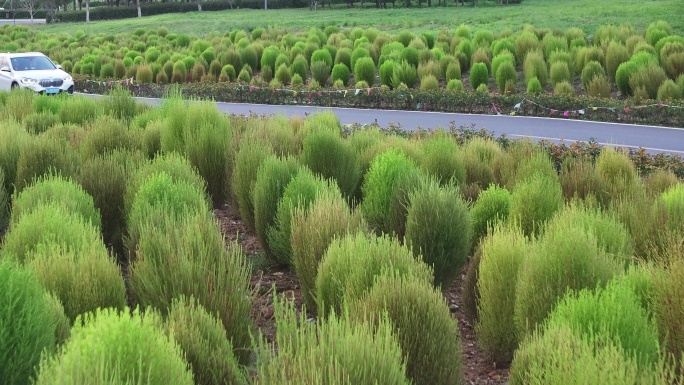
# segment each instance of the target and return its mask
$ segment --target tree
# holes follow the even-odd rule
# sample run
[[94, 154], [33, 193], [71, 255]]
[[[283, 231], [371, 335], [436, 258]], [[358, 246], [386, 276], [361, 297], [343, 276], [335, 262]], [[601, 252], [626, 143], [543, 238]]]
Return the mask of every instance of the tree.
[[136, 0], [137, 14], [139, 19], [141, 17], [141, 13], [140, 0]]
[[198, 12], [201, 12], [202, 10], [202, 5], [201, 1], [203, 0], [196, 0], [198, 8]]
[[27, 10], [28, 10], [30, 16], [31, 22], [32, 24], [33, 22], [34, 16], [37, 9], [40, 8], [41, 4], [41, 0], [19, 0], [21, 7]]
[[86, 22], [89, 22], [90, 20], [89, 10], [90, 0], [86, 0]]

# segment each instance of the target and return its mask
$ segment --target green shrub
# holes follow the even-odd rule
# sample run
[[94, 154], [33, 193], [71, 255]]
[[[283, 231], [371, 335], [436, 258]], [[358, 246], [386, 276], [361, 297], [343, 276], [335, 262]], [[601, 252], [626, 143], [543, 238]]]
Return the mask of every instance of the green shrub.
[[337, 64], [343, 64], [348, 68], [346, 69], [351, 70], [352, 66], [351, 65], [351, 60], [352, 52], [350, 48], [348, 48], [342, 47], [337, 50], [335, 57], [334, 63]]
[[419, 64], [417, 71], [418, 76], [422, 79], [424, 77], [428, 75], [432, 75], [437, 79], [441, 78], [443, 74], [440, 65], [436, 62], [432, 60], [424, 63]]
[[281, 158], [271, 155], [262, 161], [258, 169], [252, 190], [253, 194], [254, 218], [255, 232], [260, 243], [267, 254], [273, 256], [273, 252], [268, 241], [268, 229], [274, 225], [276, 218], [278, 203], [281, 199], [286, 187], [290, 181], [296, 174], [298, 170], [298, 163], [296, 159], [290, 157], [286, 158]]
[[321, 49], [317, 50], [312, 53], [310, 62], [312, 63], [317, 61], [321, 61], [325, 62], [328, 67], [332, 67], [333, 65], [333, 59], [331, 53], [326, 49]]
[[464, 91], [464, 87], [462, 81], [459, 79], [452, 79], [448, 81], [447, 86], [447, 90], [462, 91]]
[[679, 86], [669, 79], [667, 79], [662, 83], [658, 89], [657, 94], [657, 98], [659, 101], [666, 102], [675, 101], [673, 100], [681, 99], [684, 91], [681, 90]]
[[422, 142], [421, 149], [420, 166], [427, 174], [431, 175], [437, 179], [441, 185], [445, 185], [451, 182], [458, 185], [464, 183], [466, 178], [466, 173], [464, 163], [460, 156], [460, 152], [454, 140], [447, 136], [435, 136]]
[[307, 210], [310, 205], [321, 191], [326, 190], [334, 191], [339, 193], [339, 190], [335, 184], [331, 184], [323, 179], [314, 175], [307, 167], [301, 167], [287, 185], [278, 204], [273, 226], [268, 227], [267, 234], [269, 248], [277, 261], [283, 265], [287, 265], [291, 264], [292, 254], [291, 239], [292, 219], [292, 214], [297, 207]]
[[629, 78], [629, 85], [630, 89], [635, 90], [638, 88], [643, 87], [647, 94], [649, 99], [656, 99], [659, 87], [667, 80], [667, 76], [664, 71], [660, 66], [654, 64], [642, 67], [636, 70]]
[[345, 87], [349, 82], [350, 72], [348, 68], [345, 64], [341, 63], [337, 63], [332, 69], [332, 78], [333, 82], [338, 81], [336, 80], [341, 80]]
[[570, 293], [560, 300], [549, 317], [545, 327], [550, 328], [567, 326], [571, 328], [575, 334], [590, 338], [596, 335], [601, 335], [624, 351], [627, 359], [634, 358], [643, 367], [656, 363], [659, 357], [658, 331], [655, 322], [641, 305], [640, 300], [631, 287], [624, 282], [610, 282], [605, 289], [598, 288], [594, 291], [584, 289], [576, 293]]
[[466, 184], [477, 184], [480, 188], [484, 188], [494, 182], [494, 175], [493, 166], [495, 159], [501, 156], [502, 151], [496, 142], [479, 138], [475, 138], [464, 145], [463, 150], [463, 159], [466, 170]]
[[458, 188], [450, 185], [440, 187], [438, 182], [434, 180], [428, 180], [420, 187], [411, 193], [406, 223], [406, 245], [412, 249], [416, 258], [420, 258], [434, 270], [434, 285], [438, 287], [447, 288], [464, 267], [472, 246], [472, 224], [466, 203], [462, 200]]
[[671, 228], [676, 231], [680, 229], [684, 229], [684, 184], [680, 183], [677, 183], [662, 193], [659, 198], [659, 203], [662, 203], [667, 211], [668, 216], [667, 220]]
[[152, 83], [154, 79], [152, 68], [148, 65], [142, 64], [137, 67], [137, 69], [135, 77], [136, 82], [145, 84], [146, 83]]
[[29, 133], [36, 135], [44, 132], [51, 128], [59, 123], [59, 118], [57, 115], [50, 113], [34, 113], [24, 117], [24, 125]]
[[90, 99], [83, 97], [74, 97], [65, 99], [64, 103], [59, 112], [60, 120], [63, 123], [70, 123], [78, 125], [82, 125], [87, 122], [94, 120], [99, 115], [100, 107], [95, 99]]
[[229, 81], [233, 82], [236, 78], [236, 74], [235, 69], [232, 65], [228, 64], [223, 66], [222, 71], [222, 75], [224, 72], [226, 76]]
[[615, 80], [618, 67], [623, 63], [628, 61], [630, 57], [628, 49], [623, 45], [619, 43], [615, 42], [611, 42], [608, 47], [606, 51], [606, 55], [605, 59], [606, 65], [606, 71], [611, 80]]
[[561, 82], [570, 82], [570, 71], [566, 62], [560, 61], [556, 61], [551, 64], [550, 71], [550, 77], [551, 81], [554, 86]]
[[439, 84], [437, 78], [436, 79], [434, 75], [428, 75], [423, 78], [421, 78], [420, 85], [420, 90], [423, 91], [433, 91], [438, 89], [439, 88]]
[[393, 69], [391, 82], [393, 88], [397, 88], [403, 83], [406, 87], [410, 88], [414, 88], [418, 79], [417, 76], [417, 69], [405, 60], [395, 64]]
[[135, 260], [130, 267], [130, 290], [132, 301], [143, 307], [151, 306], [166, 314], [172, 305], [174, 299], [182, 296], [193, 297], [209, 312], [221, 320], [233, 349], [241, 364], [246, 364], [249, 359], [250, 330], [251, 322], [249, 317], [250, 305], [248, 270], [247, 263], [240, 247], [233, 243], [226, 247], [226, 242], [210, 213], [206, 212], [188, 215], [177, 220], [167, 217], [160, 226], [150, 223], [143, 226]]
[[543, 51], [546, 59], [549, 60], [552, 53], [557, 51], [564, 52], [568, 50], [568, 40], [561, 36], [556, 36], [550, 33], [547, 33], [542, 40]]
[[275, 298], [274, 307], [275, 317], [277, 326], [274, 344], [268, 343], [265, 337], [261, 337], [257, 346], [257, 354], [261, 359], [257, 361], [258, 383], [269, 384], [308, 383], [312, 381], [325, 384], [346, 383], [366, 385], [375, 384], [381, 377], [383, 384], [394, 385], [407, 385], [411, 383], [406, 377], [406, 367], [401, 347], [394, 336], [391, 325], [386, 316], [380, 316], [374, 324], [367, 322], [351, 322], [348, 312], [342, 317], [332, 316], [325, 320], [319, 318], [313, 323], [307, 322], [305, 312], [297, 314], [292, 303]]
[[320, 175], [325, 178], [332, 178], [337, 184], [344, 195], [350, 200], [356, 192], [361, 176], [360, 160], [357, 153], [355, 152], [350, 143], [341, 138], [339, 134], [326, 130], [316, 130], [306, 136], [303, 142], [303, 148], [300, 161], [315, 173]]
[[587, 92], [588, 96], [596, 98], [611, 98], [611, 88], [610, 84], [608, 80], [605, 76], [597, 76], [590, 80], [587, 86]]
[[303, 56], [299, 55], [293, 61], [291, 65], [291, 72], [294, 76], [294, 74], [299, 74], [302, 79], [305, 80], [308, 78], [309, 66], [306, 59]]
[[114, 309], [99, 309], [94, 313], [88, 313], [78, 318], [71, 332], [71, 336], [55, 356], [45, 356], [41, 361], [36, 383], [41, 385], [71, 383], [87, 378], [94, 383], [127, 383], [183, 385], [193, 384], [192, 374], [183, 358], [181, 350], [172, 338], [164, 336], [162, 331], [155, 327], [153, 318], [142, 317], [137, 309], [131, 315], [128, 309], [120, 312]]
[[474, 243], [486, 236], [491, 228], [498, 223], [505, 222], [509, 215], [512, 197], [509, 191], [496, 185], [492, 184], [485, 190], [480, 193], [477, 200], [473, 205], [471, 211], [471, 215], [473, 227], [473, 237]]
[[369, 224], [378, 231], [390, 232], [392, 227], [392, 204], [399, 192], [399, 185], [398, 181], [402, 178], [402, 174], [407, 175], [417, 170], [416, 165], [408, 157], [398, 150], [391, 149], [374, 158], [369, 170], [365, 175], [362, 188], [363, 198], [360, 208]]
[[[625, 154], [609, 148], [603, 148], [596, 160], [596, 171], [598, 175], [600, 186], [604, 194], [608, 194], [608, 198], [617, 198], [625, 195], [631, 191], [638, 182], [638, 175], [631, 160]], [[599, 196], [599, 199], [603, 198]]]
[[454, 80], [461, 80], [461, 70], [460, 66], [458, 62], [453, 62], [448, 65], [445, 72], [445, 77], [447, 81]]
[[[277, 79], [281, 84], [285, 85], [289, 84], [291, 80], [291, 76], [290, 71], [287, 65], [287, 64], [282, 63], [278, 68], [275, 75], [275, 79]], [[262, 77], [263, 77], [266, 71], [262, 69]]]
[[473, 48], [470, 40], [461, 40], [458, 45], [456, 51], [456, 56], [462, 69], [471, 67], [471, 63], [470, 59], [471, 59], [473, 52]]
[[228, 383], [237, 385], [247, 384], [246, 373], [240, 368], [234, 355], [232, 345], [227, 339], [225, 330], [221, 322], [192, 297], [188, 299], [182, 297], [173, 300], [164, 327], [165, 332], [178, 343], [193, 371], [195, 384], [207, 384]]
[[54, 98], [53, 96], [44, 94], [42, 95], [36, 95], [33, 101], [33, 105], [35, 113], [48, 113], [58, 115], [63, 103], [61, 98]]
[[332, 241], [327, 250], [320, 264], [316, 281], [316, 296], [318, 303], [318, 314], [327, 317], [333, 312], [339, 313], [345, 302], [353, 301], [361, 298], [371, 289], [376, 275], [391, 274], [409, 277], [425, 284], [431, 284], [433, 280], [432, 269], [420, 261], [415, 259], [411, 250], [401, 244], [396, 240], [386, 236], [378, 237], [362, 233], [355, 233]]
[[664, 63], [662, 63], [663, 67], [670, 78], [675, 79], [682, 74], [684, 74], [684, 50], [677, 52], [671, 54], [665, 58]]
[[88, 222], [98, 229], [102, 227], [101, 222], [102, 222], [99, 211], [95, 208], [93, 198], [77, 183], [69, 179], [59, 176], [48, 176], [39, 178], [34, 183], [23, 190], [14, 197], [12, 204], [12, 219], [13, 223], [17, 223], [22, 217], [45, 204], [56, 204], [64, 208], [66, 212], [73, 213], [81, 216], [84, 221]]
[[679, 182], [678, 178], [672, 171], [668, 170], [659, 169], [652, 173], [651, 173], [644, 178], [644, 185], [650, 197], [655, 197], [659, 195], [675, 185]]
[[524, 75], [529, 87], [529, 83], [531, 79], [536, 77], [540, 84], [542, 89], [545, 88], [548, 82], [548, 71], [547, 66], [542, 54], [538, 51], [530, 51], [525, 57], [523, 64]]
[[617, 86], [620, 93], [624, 96], [632, 95], [633, 91], [630, 85], [630, 78], [638, 71], [639, 67], [634, 61], [628, 61], [621, 64], [617, 68], [615, 77]]
[[143, 145], [138, 135], [128, 129], [124, 123], [111, 117], [103, 116], [95, 121], [92, 128], [86, 132], [80, 143], [81, 156], [84, 160], [113, 151], [117, 149], [128, 150], [142, 150]]
[[41, 353], [50, 354], [55, 350], [58, 320], [51, 308], [49, 297], [35, 276], [30, 270], [20, 267], [5, 259], [0, 259], [0, 326], [0, 375], [4, 384], [17, 385], [29, 383], [35, 373], [35, 366], [40, 363]]
[[130, 123], [137, 114], [139, 109], [138, 104], [132, 95], [130, 91], [122, 87], [117, 87], [107, 93], [107, 98], [103, 99], [103, 103], [104, 111], [114, 117], [127, 123]]
[[535, 95], [539, 94], [543, 92], [543, 88], [541, 82], [535, 77], [533, 77], [527, 81], [527, 90], [526, 90], [528, 94]]
[[517, 333], [520, 340], [529, 335], [547, 318], [559, 299], [563, 298], [569, 290], [593, 289], [598, 286], [602, 286], [614, 276], [622, 271], [621, 264], [610, 255], [603, 252], [594, 237], [582, 227], [567, 227], [560, 230], [546, 232], [533, 252], [525, 259], [519, 274], [516, 287], [515, 316], [514, 316]]
[[575, 94], [575, 90], [572, 85], [568, 82], [567, 81], [563, 81], [558, 83], [554, 86], [554, 95], [570, 96], [574, 96]]
[[10, 216], [9, 215], [9, 195], [5, 189], [4, 184], [5, 177], [4, 176], [4, 171], [0, 167], [0, 233], [4, 233], [9, 223]]
[[409, 63], [412, 67], [417, 68], [420, 61], [420, 52], [418, 49], [411, 46], [408, 46], [401, 50], [399, 57], [401, 61], [405, 61]]
[[470, 82], [474, 91], [482, 84], [488, 85], [489, 75], [487, 67], [484, 63], [475, 63], [472, 67], [470, 73]]
[[510, 217], [518, 223], [526, 235], [540, 234], [545, 224], [563, 204], [562, 190], [558, 180], [542, 173], [537, 173], [517, 183], [511, 197]]
[[569, 327], [564, 325], [546, 330], [542, 333], [537, 333], [522, 345], [516, 353], [510, 370], [510, 384], [517, 385], [536, 383], [555, 384], [569, 384], [576, 385], [594, 382], [599, 378], [603, 384], [617, 385], [624, 384], [658, 384], [667, 382], [656, 380], [656, 374], [640, 374], [635, 361], [631, 359], [626, 359], [622, 350], [611, 343], [605, 337], [598, 335], [588, 341], [582, 338]]
[[356, 81], [365, 81], [370, 87], [374, 84], [376, 69], [375, 65], [372, 58], [368, 57], [363, 57], [356, 60], [354, 67], [354, 75]]
[[370, 318], [386, 312], [390, 320], [395, 334], [406, 356], [407, 376], [417, 384], [460, 384], [462, 380], [462, 350], [457, 322], [451, 318], [449, 309], [441, 293], [412, 277], [384, 276], [378, 279], [365, 297], [350, 306], [350, 312], [354, 318]]
[[533, 249], [529, 240], [519, 228], [494, 225], [492, 233], [483, 239], [481, 245], [481, 255], [477, 272], [477, 289], [479, 301], [477, 307], [477, 322], [475, 328], [480, 346], [496, 362], [509, 362], [521, 339], [516, 332], [514, 318], [516, 298], [516, 289], [512, 282], [517, 282], [519, 272], [524, 261]]
[[321, 86], [325, 86], [330, 76], [331, 67], [324, 61], [313, 61], [310, 66], [311, 74], [312, 78], [318, 82]]
[[564, 196], [566, 200], [570, 200], [576, 197], [580, 199], [584, 200], [591, 194], [596, 194], [599, 189], [599, 180], [593, 164], [587, 160], [572, 158], [567, 158], [563, 163], [561, 167], [560, 180]]
[[505, 61], [499, 65], [497, 71], [496, 76], [496, 80], [500, 93], [505, 94], [506, 84], [511, 81], [515, 83], [517, 82], [517, 73], [513, 64], [512, 61]]
[[[653, 291], [649, 297], [655, 319], [658, 325], [661, 347], [668, 353], [676, 357], [681, 354], [684, 348], [684, 328], [680, 320], [681, 313], [684, 308], [684, 262], [680, 259], [672, 262], [665, 268], [652, 269], [648, 274], [653, 280]], [[684, 361], [678, 369], [684, 368]]]
[[262, 162], [271, 154], [271, 150], [269, 146], [258, 141], [251, 141], [243, 140], [235, 157], [235, 163], [233, 171], [231, 184], [234, 197], [237, 204], [242, 221], [250, 228], [254, 228], [254, 213], [253, 190], [256, 180], [257, 171]]
[[566, 52], [557, 51], [552, 53], [547, 62], [552, 64], [558, 62], [564, 62], [567, 66], [571, 76], [574, 72], [574, 59], [572, 53]]
[[24, 89], [15, 90], [6, 96], [4, 103], [6, 112], [8, 113], [9, 117], [13, 117], [16, 121], [21, 123], [26, 116], [33, 112], [33, 107], [34, 91], [26, 88]]
[[593, 61], [589, 61], [584, 67], [582, 71], [581, 76], [582, 83], [585, 89], [588, 89], [589, 82], [596, 77], [605, 77], [605, 72], [602, 66], [599, 62]]
[[502, 184], [511, 191], [514, 191], [518, 182], [525, 180], [539, 173], [553, 180], [557, 180], [557, 172], [554, 164], [547, 152], [539, 149], [534, 142], [527, 141], [521, 141], [510, 146], [508, 152], [495, 163], [498, 173], [501, 174], [498, 178]]
[[515, 59], [512, 53], [508, 51], [503, 51], [492, 59], [491, 64], [491, 72], [495, 77], [501, 64], [506, 62], [510, 62], [515, 67]]
[[274, 72], [276, 68], [275, 63], [277, 59], [280, 52], [276, 46], [270, 46], [265, 48], [261, 56], [260, 62], [262, 71], [266, 68], [270, 68]]

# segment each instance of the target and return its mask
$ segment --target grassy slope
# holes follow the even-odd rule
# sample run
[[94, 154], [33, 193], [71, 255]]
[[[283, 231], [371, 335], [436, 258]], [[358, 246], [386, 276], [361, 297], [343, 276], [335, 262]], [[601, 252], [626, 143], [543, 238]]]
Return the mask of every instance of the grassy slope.
[[650, 22], [661, 19], [669, 22], [676, 34], [684, 34], [684, 18], [680, 16], [684, 9], [683, 0], [523, 0], [523, 4], [510, 6], [465, 7], [394, 9], [390, 8], [383, 10], [368, 8], [321, 10], [314, 12], [304, 9], [276, 10], [237, 10], [214, 12], [171, 14], [135, 19], [89, 23], [56, 24], [38, 27], [46, 33], [73, 32], [81, 28], [88, 33], [102, 32], [112, 34], [131, 31], [136, 28], [155, 29], [163, 25], [175, 33], [188, 33], [202, 36], [217, 32], [222, 33], [236, 28], [247, 29], [272, 26], [294, 31], [306, 30], [315, 26], [323, 27], [327, 25], [373, 27], [389, 32], [408, 29], [416, 32], [428, 30], [437, 31], [444, 27], [453, 29], [462, 22], [480, 28], [487, 28], [497, 32], [509, 28], [515, 31], [525, 24], [532, 24], [537, 27], [563, 29], [578, 27], [592, 35], [599, 25], [628, 23], [642, 31]]

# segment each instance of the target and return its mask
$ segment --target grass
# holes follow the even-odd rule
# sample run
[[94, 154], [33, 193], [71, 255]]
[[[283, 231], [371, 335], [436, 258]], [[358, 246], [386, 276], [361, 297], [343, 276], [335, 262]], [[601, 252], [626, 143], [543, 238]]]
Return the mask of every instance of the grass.
[[250, 30], [259, 27], [271, 27], [284, 28], [290, 31], [305, 31], [313, 27], [322, 27], [333, 25], [343, 27], [373, 27], [385, 32], [394, 33], [405, 29], [414, 32], [437, 31], [444, 27], [452, 29], [463, 23], [498, 32], [505, 29], [518, 30], [523, 24], [531, 24], [535, 27], [565, 29], [576, 27], [592, 35], [600, 25], [629, 23], [640, 31], [655, 20], [666, 20], [672, 27], [674, 34], [684, 34], [684, 18], [673, 16], [681, 13], [682, 0], [615, 0], [598, 2], [591, 0], [572, 0], [553, 2], [542, 0], [524, 0], [521, 5], [503, 6], [484, 5], [476, 7], [466, 6], [439, 8], [401, 8], [395, 9], [355, 8], [319, 9], [315, 14], [305, 9], [256, 10], [248, 9], [213, 12], [170, 14], [132, 19], [87, 23], [62, 23], [35, 27], [46, 33], [72, 33], [80, 28], [88, 34], [97, 33], [116, 34], [138, 28], [155, 29], [164, 25], [170, 32], [203, 35], [228, 32], [230, 28]]

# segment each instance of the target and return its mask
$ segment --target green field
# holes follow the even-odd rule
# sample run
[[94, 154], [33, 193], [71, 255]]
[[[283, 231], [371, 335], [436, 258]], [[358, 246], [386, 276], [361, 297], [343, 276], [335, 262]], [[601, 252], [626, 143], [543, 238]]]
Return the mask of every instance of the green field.
[[324, 27], [329, 25], [346, 26], [373, 27], [387, 32], [437, 30], [444, 28], [453, 28], [462, 23], [468, 24], [498, 32], [505, 29], [519, 30], [524, 24], [531, 24], [539, 28], [550, 28], [565, 29], [577, 27], [592, 35], [599, 25], [628, 23], [638, 29], [642, 29], [655, 20], [665, 20], [671, 25], [675, 34], [684, 34], [684, 18], [675, 16], [683, 12], [682, 0], [617, 0], [611, 1], [573, 0], [558, 2], [550, 2], [542, 0], [525, 0], [521, 5], [474, 7], [468, 6], [450, 7], [381, 9], [368, 8], [319, 10], [314, 13], [305, 9], [271, 10], [238, 10], [215, 12], [172, 14], [106, 22], [53, 24], [39, 27], [41, 31], [48, 33], [74, 32], [81, 28], [87, 33], [103, 33], [112, 34], [131, 31], [136, 28], [155, 28], [164, 26], [174, 33], [190, 33], [198, 35], [206, 35], [217, 32], [221, 33], [234, 29], [251, 29], [265, 26], [284, 28], [291, 31], [302, 31], [314, 27]]

